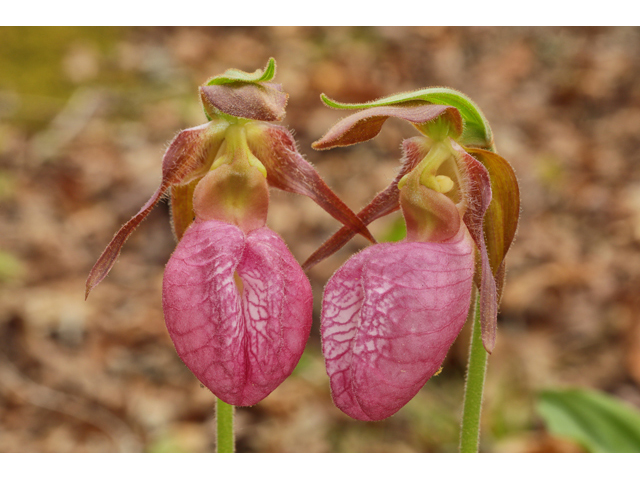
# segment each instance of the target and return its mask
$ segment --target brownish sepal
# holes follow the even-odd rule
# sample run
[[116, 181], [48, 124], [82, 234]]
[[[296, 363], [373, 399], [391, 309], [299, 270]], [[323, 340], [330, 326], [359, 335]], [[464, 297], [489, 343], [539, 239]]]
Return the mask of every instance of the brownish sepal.
[[200, 86], [201, 100], [206, 111], [212, 119], [220, 112], [231, 116], [261, 121], [279, 121], [284, 118], [288, 95], [282, 91], [282, 85], [274, 83], [229, 83], [231, 84]]
[[432, 104], [421, 101], [412, 101], [401, 105], [376, 107], [360, 111], [341, 120], [336, 124], [321, 138], [312, 144], [312, 148], [320, 150], [351, 145], [369, 140], [377, 136], [386, 120], [391, 117], [402, 119], [410, 122], [420, 130], [419, 126], [440, 118], [444, 119], [448, 122], [450, 129], [458, 135], [462, 133], [463, 124], [462, 119], [457, 109], [449, 106]]

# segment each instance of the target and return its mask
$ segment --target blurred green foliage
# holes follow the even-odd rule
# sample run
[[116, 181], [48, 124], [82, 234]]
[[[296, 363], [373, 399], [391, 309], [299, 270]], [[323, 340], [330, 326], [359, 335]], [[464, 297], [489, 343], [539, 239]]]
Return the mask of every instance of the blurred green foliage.
[[[37, 129], [48, 122], [64, 105], [71, 95], [81, 84], [83, 88], [103, 85], [108, 82], [116, 83], [122, 80], [122, 72], [117, 68], [113, 68], [114, 57], [113, 52], [118, 41], [126, 29], [110, 27], [0, 27], [0, 117], [11, 116], [13, 124]], [[89, 71], [82, 73], [83, 68]]]
[[[6, 200], [11, 198], [15, 195], [16, 189], [16, 181], [13, 174], [7, 170], [0, 169], [0, 201]], [[0, 140], [0, 152], [1, 150], [2, 144]]]
[[541, 184], [547, 188], [554, 190], [560, 190], [566, 181], [566, 172], [561, 160], [555, 156], [549, 155], [541, 156], [536, 163], [536, 175]]
[[389, 228], [384, 234], [380, 240], [382, 242], [396, 242], [401, 240], [406, 237], [406, 224], [403, 217], [399, 215], [394, 221]]
[[88, 45], [100, 51], [107, 49], [122, 34], [122, 29], [113, 27], [1, 27], [0, 32], [0, 89], [10, 90], [20, 94], [60, 97], [68, 96], [74, 88], [74, 82], [62, 71], [62, 60], [73, 46]]
[[623, 453], [640, 452], [640, 411], [606, 394], [596, 391], [584, 389], [568, 389], [564, 390], [546, 390], [540, 394], [537, 406], [537, 410], [544, 420], [548, 429], [552, 434], [570, 439], [578, 443], [591, 452], [614, 453]]
[[26, 274], [26, 268], [24, 263], [14, 255], [9, 252], [0, 249], [0, 284], [5, 283], [11, 283], [19, 280]]

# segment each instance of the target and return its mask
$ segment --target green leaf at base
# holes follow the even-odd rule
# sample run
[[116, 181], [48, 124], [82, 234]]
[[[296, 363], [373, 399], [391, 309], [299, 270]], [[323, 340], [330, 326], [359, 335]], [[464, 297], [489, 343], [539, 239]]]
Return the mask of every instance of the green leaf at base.
[[542, 416], [549, 431], [555, 435], [568, 438], [575, 441], [591, 452], [618, 453], [640, 452], [640, 411], [606, 394], [592, 390], [574, 388], [562, 390], [546, 390], [540, 394], [537, 406], [538, 413]]

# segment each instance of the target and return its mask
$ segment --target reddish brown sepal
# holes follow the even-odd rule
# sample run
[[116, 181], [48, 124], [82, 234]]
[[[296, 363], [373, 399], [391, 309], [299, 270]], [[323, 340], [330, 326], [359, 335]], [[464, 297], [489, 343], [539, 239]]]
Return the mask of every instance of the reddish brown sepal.
[[270, 83], [229, 83], [231, 84], [200, 86], [201, 100], [206, 111], [213, 119], [218, 112], [237, 117], [263, 121], [279, 121], [284, 118], [288, 95], [283, 92], [280, 84]]
[[376, 107], [360, 111], [343, 119], [336, 124], [320, 139], [312, 144], [312, 148], [320, 150], [351, 145], [372, 139], [379, 133], [384, 123], [390, 116], [408, 121], [417, 127], [421, 124], [427, 123], [442, 117], [447, 121], [452, 132], [450, 136], [456, 137], [462, 133], [463, 126], [462, 119], [457, 109], [449, 106], [432, 104], [421, 102], [409, 102], [400, 105]]

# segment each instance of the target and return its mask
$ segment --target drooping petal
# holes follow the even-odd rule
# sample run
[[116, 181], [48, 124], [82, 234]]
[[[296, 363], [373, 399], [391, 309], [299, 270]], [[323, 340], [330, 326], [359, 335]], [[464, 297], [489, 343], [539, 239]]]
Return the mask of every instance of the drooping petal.
[[127, 238], [146, 217], [165, 193], [171, 186], [185, 184], [204, 173], [212, 162], [223, 138], [226, 122], [219, 121], [209, 123], [180, 132], [174, 139], [167, 150], [163, 159], [161, 184], [139, 212], [120, 228], [97, 261], [91, 271], [86, 283], [85, 298], [106, 276], [115, 263], [122, 247]]
[[[428, 153], [430, 146], [429, 139], [422, 137], [413, 137], [403, 141], [402, 147], [403, 151], [400, 170], [390, 185], [384, 190], [376, 195], [372, 201], [359, 212], [358, 216], [364, 224], [368, 225], [375, 220], [399, 209], [400, 190], [398, 188], [398, 184], [401, 178], [411, 171]], [[356, 233], [348, 227], [343, 227], [326, 241], [306, 260], [302, 266], [303, 270], [307, 270], [334, 253], [344, 246]]]
[[514, 170], [506, 160], [495, 153], [480, 149], [470, 149], [466, 151], [483, 164], [489, 173], [491, 183], [492, 199], [485, 216], [484, 229], [490, 265], [496, 281], [498, 300], [501, 297], [504, 279], [504, 260], [515, 236], [519, 220], [520, 200], [518, 183]]
[[290, 132], [285, 127], [261, 123], [254, 123], [246, 125], [248, 145], [253, 154], [260, 160], [267, 170], [267, 180], [270, 186], [290, 192], [301, 194], [309, 197], [336, 219], [354, 231], [361, 234], [375, 244], [375, 240], [364, 224], [348, 206], [341, 201], [322, 179], [313, 166], [303, 158], [298, 151], [294, 140]]
[[325, 286], [321, 330], [323, 350], [334, 402], [343, 412], [358, 420], [379, 420], [389, 417], [407, 403], [440, 367], [449, 349], [465, 322], [471, 298], [474, 264], [473, 243], [463, 226], [453, 241], [442, 243], [403, 242], [373, 245], [355, 255], [338, 270]]
[[167, 264], [163, 285], [163, 307], [166, 324], [179, 356], [202, 383], [224, 402], [239, 406], [253, 405], [263, 399], [290, 375], [299, 360], [309, 335], [312, 318], [312, 296], [309, 281], [280, 237], [266, 227], [245, 234], [235, 226], [216, 221], [202, 221], [197, 219], [189, 228]]
[[393, 117], [409, 121], [420, 129], [420, 125], [442, 118], [449, 124], [450, 136], [455, 138], [461, 134], [463, 125], [458, 109], [448, 106], [431, 104], [424, 102], [409, 102], [401, 105], [375, 107], [358, 112], [343, 119], [336, 124], [320, 139], [312, 144], [312, 147], [318, 150], [351, 145], [372, 139], [379, 133], [384, 123], [389, 117]]
[[480, 308], [483, 346], [491, 354], [495, 345], [495, 341], [497, 325], [497, 317], [498, 299], [495, 278], [491, 268], [483, 228], [486, 213], [492, 200], [491, 182], [486, 168], [478, 161], [457, 145], [453, 146], [459, 154], [465, 172], [465, 176], [463, 189], [468, 203], [463, 219], [480, 253], [481, 273], [480, 296]]

